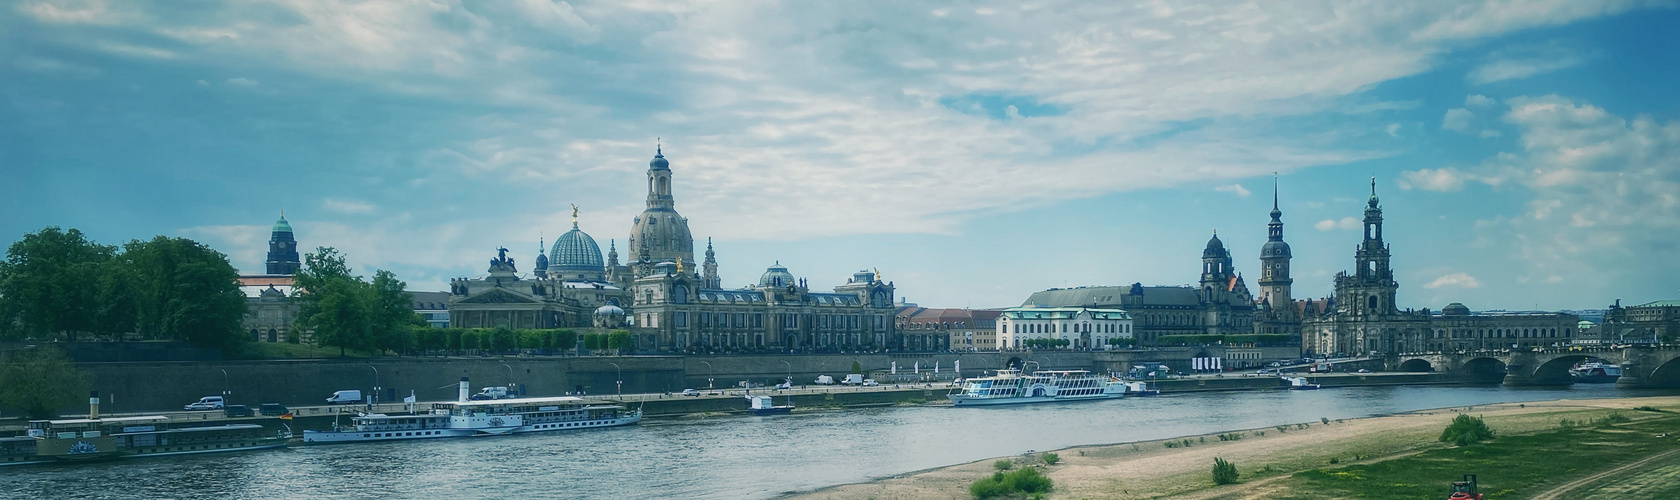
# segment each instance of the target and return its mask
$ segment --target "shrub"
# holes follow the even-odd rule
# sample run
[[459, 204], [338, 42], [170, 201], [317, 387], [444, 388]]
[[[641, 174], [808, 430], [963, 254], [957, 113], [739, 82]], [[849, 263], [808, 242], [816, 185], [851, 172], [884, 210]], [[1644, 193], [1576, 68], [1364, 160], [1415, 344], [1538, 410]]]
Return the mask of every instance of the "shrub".
[[1602, 418], [1593, 420], [1594, 426], [1600, 428], [1608, 428], [1615, 424], [1628, 422], [1632, 420], [1625, 415], [1620, 413], [1612, 413]]
[[980, 480], [971, 485], [970, 492], [976, 499], [984, 499], [1000, 497], [1027, 496], [1037, 496], [1050, 491], [1053, 487], [1052, 482], [1049, 478], [1042, 475], [1034, 468], [1025, 468], [1014, 472], [995, 472], [991, 477]]
[[1665, 410], [1660, 409], [1650, 406], [1639, 406], [1637, 407], [1631, 408], [1636, 411], [1657, 412], [1665, 412]]
[[1331, 457], [1328, 461], [1329, 464], [1338, 464], [1339, 462], [1339, 457]]
[[1579, 423], [1569, 418], [1563, 418], [1559, 420], [1559, 427], [1566, 429], [1570, 429], [1576, 427]]
[[1328, 418], [1326, 417], [1321, 417], [1321, 422], [1323, 425], [1327, 425], [1330, 423]]
[[1009, 460], [999, 460], [994, 462], [994, 468], [999, 471], [1003, 471], [1010, 470], [1013, 466], [1013, 462]]
[[1463, 446], [1480, 441], [1493, 438], [1494, 434], [1481, 417], [1472, 417], [1466, 414], [1461, 414], [1454, 418], [1452, 422], [1439, 437], [1439, 441], [1451, 442], [1459, 446]]
[[1235, 466], [1229, 462], [1217, 457], [1215, 457], [1212, 473], [1212, 477], [1215, 483], [1221, 485], [1236, 483], [1238, 478], [1238, 472]]
[[1041, 455], [1042, 460], [1047, 464], [1053, 465], [1059, 462], [1059, 455], [1056, 453], [1052, 453], [1048, 452]]

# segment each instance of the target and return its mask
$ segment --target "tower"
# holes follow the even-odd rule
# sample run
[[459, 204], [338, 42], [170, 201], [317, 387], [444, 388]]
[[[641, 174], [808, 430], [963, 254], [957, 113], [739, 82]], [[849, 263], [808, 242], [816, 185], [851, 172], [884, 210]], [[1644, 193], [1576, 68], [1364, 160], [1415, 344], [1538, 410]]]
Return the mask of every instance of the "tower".
[[1281, 220], [1282, 213], [1279, 207], [1277, 180], [1274, 176], [1274, 206], [1270, 213], [1271, 220], [1268, 224], [1268, 241], [1262, 247], [1260, 256], [1261, 264], [1261, 278], [1258, 282], [1263, 303], [1270, 310], [1265, 310], [1263, 321], [1257, 322], [1257, 333], [1275, 334], [1280, 333], [1299, 334], [1299, 319], [1296, 313], [1291, 291], [1293, 280], [1290, 274], [1292, 254], [1290, 247], [1283, 239], [1284, 224]]
[[1215, 230], [1203, 253], [1203, 268], [1201, 277], [1202, 299], [1204, 303], [1222, 302], [1227, 292], [1231, 290], [1235, 273], [1233, 269], [1231, 256], [1217, 235]]
[[1371, 194], [1364, 212], [1363, 227], [1363, 240], [1356, 251], [1356, 269], [1352, 275], [1337, 277], [1338, 300], [1347, 311], [1364, 316], [1378, 316], [1396, 314], [1395, 297], [1397, 287], [1390, 264], [1390, 250], [1383, 240], [1383, 218], [1378, 196], [1375, 191], [1375, 177], [1371, 184]]
[[672, 193], [672, 174], [668, 162], [662, 154], [662, 147], [658, 147], [647, 172], [648, 184], [647, 207], [642, 214], [634, 219], [632, 231], [628, 242], [630, 254], [638, 256], [639, 265], [635, 275], [639, 277], [651, 271], [650, 265], [662, 262], [674, 262], [681, 259], [687, 262], [694, 262], [692, 237], [686, 219], [675, 211]]
[[717, 264], [710, 237], [708, 237], [708, 243], [706, 253], [706, 257], [703, 266], [703, 273], [701, 281], [701, 287], [708, 289], [721, 289], [721, 281], [717, 272]]
[[266, 264], [266, 273], [272, 275], [292, 275], [297, 273], [300, 268], [301, 264], [293, 231], [282, 210], [279, 220], [273, 225]]

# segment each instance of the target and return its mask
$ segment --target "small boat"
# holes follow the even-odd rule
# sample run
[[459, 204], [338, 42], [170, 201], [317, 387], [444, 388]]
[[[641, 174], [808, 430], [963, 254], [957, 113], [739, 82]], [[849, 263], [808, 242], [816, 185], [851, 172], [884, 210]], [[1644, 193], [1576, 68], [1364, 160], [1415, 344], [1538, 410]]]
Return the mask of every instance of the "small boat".
[[1594, 361], [1576, 365], [1570, 369], [1575, 383], [1614, 383], [1621, 375], [1621, 366]]
[[767, 415], [786, 414], [791, 413], [794, 407], [789, 396], [789, 404], [781, 406], [774, 406], [770, 396], [745, 396], [749, 403], [748, 412], [754, 415]]
[[948, 396], [955, 406], [977, 406], [1088, 400], [1115, 399], [1124, 397], [1127, 391], [1127, 385], [1116, 378], [1103, 375], [1096, 375], [1084, 370], [1053, 371], [1043, 370], [1024, 375], [1020, 370], [1005, 369], [992, 376], [966, 379], [961, 387], [953, 390]]
[[1320, 384], [1310, 383], [1308, 381], [1305, 377], [1283, 377], [1281, 378], [1289, 383], [1288, 389], [1293, 390], [1316, 390], [1321, 388]]

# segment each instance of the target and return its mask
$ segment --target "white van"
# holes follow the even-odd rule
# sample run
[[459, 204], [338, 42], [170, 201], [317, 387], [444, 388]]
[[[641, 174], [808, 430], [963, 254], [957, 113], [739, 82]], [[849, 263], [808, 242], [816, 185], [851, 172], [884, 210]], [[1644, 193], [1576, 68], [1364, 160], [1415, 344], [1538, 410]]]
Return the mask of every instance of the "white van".
[[223, 396], [206, 396], [194, 403], [186, 405], [183, 409], [190, 411], [223, 409], [225, 402]]
[[333, 393], [326, 401], [329, 404], [351, 404], [361, 402], [363, 398], [360, 390], [341, 390]]

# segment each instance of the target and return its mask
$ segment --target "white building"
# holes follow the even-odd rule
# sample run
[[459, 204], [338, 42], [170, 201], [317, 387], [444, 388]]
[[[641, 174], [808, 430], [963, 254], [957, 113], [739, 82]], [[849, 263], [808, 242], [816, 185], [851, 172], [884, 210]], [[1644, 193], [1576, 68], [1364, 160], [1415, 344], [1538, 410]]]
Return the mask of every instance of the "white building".
[[1079, 307], [1018, 307], [1004, 310], [997, 320], [997, 340], [999, 349], [1017, 349], [1026, 347], [1029, 339], [1067, 340], [1069, 349], [1102, 349], [1116, 340], [1133, 339], [1133, 322], [1129, 313], [1123, 310]]

